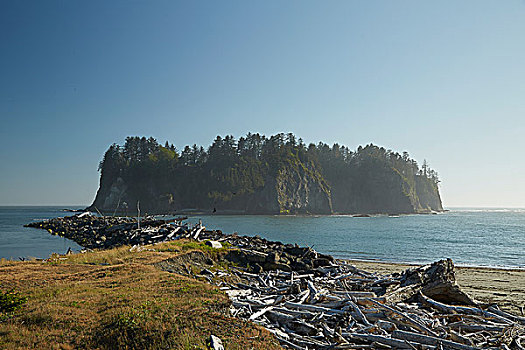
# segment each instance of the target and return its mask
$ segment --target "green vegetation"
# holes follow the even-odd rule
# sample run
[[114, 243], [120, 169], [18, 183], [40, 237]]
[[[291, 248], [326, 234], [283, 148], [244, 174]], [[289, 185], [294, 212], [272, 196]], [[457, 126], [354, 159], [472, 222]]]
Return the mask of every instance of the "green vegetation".
[[347, 147], [336, 144], [332, 146], [323, 143], [307, 145], [292, 134], [278, 134], [270, 137], [250, 133], [236, 141], [232, 136], [223, 137], [218, 136], [207, 150], [196, 145], [186, 147], [180, 152], [171, 144], [160, 145], [154, 138], [128, 137], [123, 147], [114, 143], [105, 154], [99, 168], [101, 174], [100, 187], [93, 205], [102, 210], [136, 213], [139, 201], [141, 210], [150, 213], [171, 213], [183, 209], [195, 209], [222, 212], [295, 214], [293, 213], [405, 213], [437, 211], [442, 210], [438, 187], [439, 180], [436, 172], [428, 167], [426, 160], [421, 167], [405, 152], [401, 154], [371, 144], [352, 152]]
[[212, 270], [228, 268], [212, 258], [222, 250], [213, 251], [210, 247], [183, 240], [145, 247], [142, 251], [130, 251], [130, 246], [87, 253], [53, 257], [48, 261], [0, 262], [0, 288], [21, 293], [8, 292], [0, 294], [2, 312], [10, 311], [0, 317], [0, 349], [207, 349], [206, 342], [211, 334], [221, 337], [226, 349], [280, 349], [278, 342], [269, 332], [252, 323], [229, 317], [229, 299], [222, 291], [204, 282], [161, 270], [159, 266], [168, 263], [174, 269], [184, 271], [184, 266], [193, 266], [188, 258], [189, 252], [194, 252], [213, 260]]
[[6, 292], [0, 292], [0, 313], [9, 313], [14, 311], [20, 307], [27, 302], [27, 297], [21, 296], [20, 293], [11, 290]]

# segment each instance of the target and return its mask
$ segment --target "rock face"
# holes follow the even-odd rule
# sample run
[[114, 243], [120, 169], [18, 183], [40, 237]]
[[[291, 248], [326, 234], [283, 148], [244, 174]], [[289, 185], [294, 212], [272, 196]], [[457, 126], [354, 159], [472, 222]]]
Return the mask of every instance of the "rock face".
[[416, 179], [416, 190], [418, 194], [420, 208], [424, 211], [442, 211], [443, 209], [438, 187], [431, 183], [422, 179]]
[[122, 178], [118, 177], [115, 182], [113, 182], [107, 191], [107, 194], [104, 199], [103, 203], [101, 207], [104, 209], [109, 208], [115, 208], [119, 205], [119, 201], [126, 195], [127, 186]]
[[[331, 192], [328, 185], [316, 170], [305, 166], [292, 167], [285, 166], [279, 170], [275, 178], [268, 176], [263, 187], [258, 192], [241, 195], [227, 201], [217, 201], [211, 205], [204, 204], [198, 209], [210, 210], [214, 209], [219, 213], [267, 214], [271, 215], [280, 214], [332, 214]], [[150, 185], [147, 196], [141, 198], [133, 190], [133, 186], [127, 185], [122, 178], [118, 177], [112, 184], [102, 183], [99, 189], [95, 200], [90, 209], [94, 210], [95, 206], [99, 211], [112, 212], [119, 206], [119, 212], [123, 211], [122, 203], [126, 203], [131, 214], [137, 211], [136, 204], [139, 200], [141, 210], [150, 213], [169, 213], [177, 209], [177, 204], [173, 194], [162, 194], [154, 183]]]
[[332, 211], [331, 194], [328, 186], [322, 179], [320, 175], [313, 169], [302, 166], [295, 168], [285, 167], [280, 171], [276, 181], [277, 200], [279, 204], [280, 213], [309, 213], [330, 214]]
[[286, 166], [280, 169], [276, 178], [267, 178], [265, 186], [260, 192], [253, 195], [248, 201], [246, 213], [259, 214], [306, 214], [310, 213], [323, 214], [328, 214], [332, 213], [332, 206], [330, 190], [328, 186], [314, 170], [303, 166], [293, 167]]
[[359, 181], [353, 179], [349, 179], [345, 182], [334, 185], [332, 189], [334, 195], [333, 199], [334, 211], [341, 213], [367, 213], [371, 214], [380, 213], [390, 213], [403, 214], [416, 212], [418, 209], [417, 199], [408, 183], [395, 171], [391, 170], [384, 172], [375, 172]]
[[423, 174], [396, 169], [384, 162], [380, 162], [373, 158], [371, 160], [356, 162], [354, 166], [346, 168], [343, 174], [326, 171], [324, 175], [331, 187], [333, 210], [338, 213], [395, 214], [428, 213], [434, 211], [438, 212], [443, 210], [437, 183]]

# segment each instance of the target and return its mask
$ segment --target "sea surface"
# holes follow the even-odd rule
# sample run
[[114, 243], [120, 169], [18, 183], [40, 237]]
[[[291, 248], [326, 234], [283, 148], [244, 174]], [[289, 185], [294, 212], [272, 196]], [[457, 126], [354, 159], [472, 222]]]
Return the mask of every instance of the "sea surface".
[[237, 232], [244, 235], [258, 235], [266, 239], [311, 246], [318, 251], [339, 258], [373, 260], [414, 263], [428, 263], [445, 258], [452, 258], [456, 264], [471, 266], [525, 267], [525, 209], [490, 209], [452, 208], [450, 211], [436, 215], [408, 215], [396, 217], [381, 216], [362, 218], [343, 215], [325, 216], [203, 216], [189, 218], [193, 221], [200, 219], [207, 228], [219, 229], [227, 233]]
[[[525, 209], [486, 209], [453, 208], [448, 212], [436, 215], [409, 215], [396, 217], [380, 216], [365, 218], [358, 218], [344, 215], [324, 216], [243, 216], [239, 215], [223, 216], [192, 216], [188, 220], [195, 223], [200, 219], [208, 229], [219, 229], [226, 233], [237, 233], [243, 235], [257, 235], [272, 240], [310, 246], [320, 252], [333, 255], [338, 258], [374, 260], [415, 263], [427, 263], [444, 258], [452, 258], [456, 264], [475, 266], [525, 267]], [[74, 214], [61, 211], [62, 207], [0, 207], [0, 258], [36, 257], [47, 258], [52, 252], [65, 253], [70, 246], [75, 252], [82, 248], [70, 240], [51, 235], [45, 230], [23, 227], [27, 222]]]
[[[28, 223], [61, 216], [71, 215], [74, 213], [65, 213], [62, 209], [66, 207], [49, 207], [31, 206], [25, 207], [21, 206], [11, 207], [0, 206], [0, 258], [13, 259], [34, 257], [35, 258], [47, 258], [53, 253], [65, 254], [70, 247], [74, 251], [78, 251], [83, 248], [71, 240], [49, 234], [47, 230], [22, 227]], [[81, 209], [77, 207], [67, 207], [71, 209]]]

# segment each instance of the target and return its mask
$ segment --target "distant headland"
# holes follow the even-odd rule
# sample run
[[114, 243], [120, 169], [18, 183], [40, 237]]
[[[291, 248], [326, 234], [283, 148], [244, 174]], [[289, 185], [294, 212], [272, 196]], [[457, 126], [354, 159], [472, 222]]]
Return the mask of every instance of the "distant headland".
[[193, 211], [221, 214], [380, 214], [405, 214], [438, 212], [443, 210], [438, 187], [438, 174], [424, 162], [421, 167], [406, 152], [400, 153], [370, 144], [353, 151], [339, 144], [329, 145], [322, 143], [307, 145], [293, 134], [280, 133], [269, 137], [259, 134], [250, 133], [236, 141], [233, 136], [217, 137], [207, 150], [196, 145], [186, 147], [180, 152], [167, 141], [163, 147], [154, 138], [138, 137], [127, 137], [124, 145], [113, 144], [107, 150], [99, 167], [101, 173], [100, 184], [95, 200], [88, 209], [136, 215], [138, 209], [149, 214], [172, 214]]

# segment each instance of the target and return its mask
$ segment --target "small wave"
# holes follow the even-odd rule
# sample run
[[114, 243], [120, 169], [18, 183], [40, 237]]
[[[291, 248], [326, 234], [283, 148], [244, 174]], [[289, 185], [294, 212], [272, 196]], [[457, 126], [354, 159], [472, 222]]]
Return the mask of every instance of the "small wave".
[[465, 208], [460, 207], [456, 208], [447, 208], [451, 213], [455, 212], [472, 213], [525, 213], [525, 208]]

